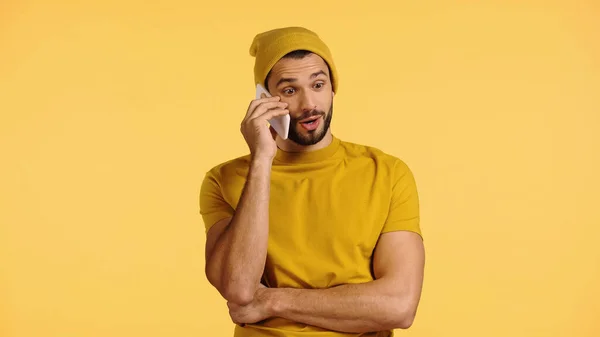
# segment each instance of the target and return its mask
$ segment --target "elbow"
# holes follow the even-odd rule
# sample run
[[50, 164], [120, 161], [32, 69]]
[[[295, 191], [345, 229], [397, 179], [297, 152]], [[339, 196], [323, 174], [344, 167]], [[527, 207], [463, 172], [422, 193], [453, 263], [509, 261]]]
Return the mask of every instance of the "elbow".
[[221, 291], [222, 296], [229, 302], [231, 302], [241, 306], [245, 306], [249, 304], [253, 301], [254, 297], [254, 292], [248, 287], [241, 287], [229, 284], [224, 285]]
[[397, 305], [392, 312], [393, 317], [389, 317], [392, 324], [392, 329], [406, 329], [410, 328], [413, 324], [416, 316], [416, 308], [404, 305]]
[[395, 328], [400, 329], [409, 329], [412, 325], [414, 321], [414, 317], [404, 317], [402, 318], [396, 322], [395, 327]]
[[210, 284], [216, 288], [224, 299], [237, 305], [244, 306], [251, 303], [254, 297], [254, 288], [247, 286], [243, 286], [231, 281], [229, 277], [225, 277], [217, 270], [206, 267], [206, 276]]

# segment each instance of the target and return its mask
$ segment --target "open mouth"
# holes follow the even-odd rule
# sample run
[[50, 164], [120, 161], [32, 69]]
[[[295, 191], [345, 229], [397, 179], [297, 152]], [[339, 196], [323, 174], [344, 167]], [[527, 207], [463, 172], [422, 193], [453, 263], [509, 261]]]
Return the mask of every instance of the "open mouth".
[[302, 121], [300, 123], [308, 125], [314, 124], [320, 117], [321, 116], [316, 116], [309, 118]]
[[306, 130], [311, 131], [316, 129], [319, 125], [321, 120], [321, 116], [316, 116], [309, 118], [299, 122]]

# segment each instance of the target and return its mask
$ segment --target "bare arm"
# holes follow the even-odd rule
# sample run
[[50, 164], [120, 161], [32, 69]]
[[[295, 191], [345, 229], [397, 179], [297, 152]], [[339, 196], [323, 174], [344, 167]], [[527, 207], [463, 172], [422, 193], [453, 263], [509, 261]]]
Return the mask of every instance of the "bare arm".
[[230, 305], [230, 313], [235, 323], [249, 323], [269, 317], [275, 316], [331, 330], [346, 332], [368, 332], [411, 327], [415, 316], [421, 293], [423, 279], [425, 255], [422, 239], [418, 234], [404, 231], [386, 233], [382, 235], [374, 253], [374, 270], [376, 281], [360, 284], [349, 284], [326, 289], [306, 289], [272, 288], [258, 289], [256, 302], [244, 307]]
[[207, 234], [206, 254], [206, 275], [211, 284], [216, 287], [226, 300], [243, 305], [251, 302], [260, 282], [265, 266], [269, 227], [269, 207], [271, 164], [270, 160], [253, 159], [250, 165], [246, 183], [242, 192], [235, 215], [231, 218], [225, 219], [214, 225]]
[[[267, 126], [267, 121], [274, 117], [289, 114], [286, 103], [280, 102], [280, 97], [267, 97], [263, 93], [262, 98], [251, 101], [240, 129], [250, 149], [250, 162], [248, 174], [235, 211], [233, 215], [214, 224], [207, 233], [206, 252], [206, 274], [209, 281], [227, 301], [243, 305], [251, 303], [265, 268], [269, 227], [270, 186], [272, 161], [277, 151], [274, 129]], [[210, 209], [210, 202], [215, 201], [222, 202], [220, 194], [209, 195], [208, 189], [205, 195], [206, 208]]]

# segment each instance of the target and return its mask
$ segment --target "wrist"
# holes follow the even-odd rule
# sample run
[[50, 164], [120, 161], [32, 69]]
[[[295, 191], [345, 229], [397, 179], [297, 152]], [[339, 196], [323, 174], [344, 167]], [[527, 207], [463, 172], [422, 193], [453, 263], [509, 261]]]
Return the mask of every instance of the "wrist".
[[253, 154], [252, 156], [251, 154], [251, 159], [250, 163], [252, 167], [256, 169], [263, 168], [271, 168], [273, 160], [273, 157], [265, 155], [259, 155]]
[[285, 310], [287, 298], [287, 293], [285, 289], [279, 288], [265, 288], [265, 308], [270, 316], [281, 317]]

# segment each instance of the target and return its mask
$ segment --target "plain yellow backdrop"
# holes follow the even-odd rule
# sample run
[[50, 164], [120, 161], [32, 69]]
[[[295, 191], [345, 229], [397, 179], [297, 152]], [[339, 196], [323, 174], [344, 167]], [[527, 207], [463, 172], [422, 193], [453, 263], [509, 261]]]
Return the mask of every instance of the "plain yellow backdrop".
[[600, 177], [600, 4], [596, 1], [472, 1], [468, 2], [394, 1], [207, 2], [186, 0], [130, 1], [4, 1], [0, 2], [0, 337], [154, 337], [231, 336], [233, 329], [225, 303], [204, 278], [204, 227], [198, 212], [198, 191], [205, 171], [219, 163], [248, 152], [238, 126], [254, 93], [249, 47], [254, 34], [272, 28], [299, 24], [316, 31], [331, 47], [341, 76], [332, 127], [334, 134], [345, 140], [375, 146], [406, 161], [415, 173], [421, 195], [423, 228], [427, 250], [426, 278], [418, 316], [412, 328], [398, 335], [416, 337], [534, 337], [600, 337]]

